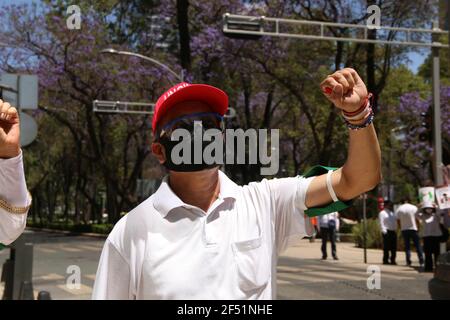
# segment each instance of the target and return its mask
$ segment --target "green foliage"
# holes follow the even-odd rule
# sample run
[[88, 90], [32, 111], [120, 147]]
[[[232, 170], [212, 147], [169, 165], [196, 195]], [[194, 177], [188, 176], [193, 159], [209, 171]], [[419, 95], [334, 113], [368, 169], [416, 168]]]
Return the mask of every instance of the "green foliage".
[[348, 234], [352, 233], [354, 225], [350, 224], [348, 224], [342, 223], [340, 226], [339, 232], [344, 234]]
[[68, 231], [76, 233], [88, 233], [105, 234], [109, 234], [113, 228], [113, 224], [106, 223], [102, 224], [76, 224], [72, 221], [66, 221], [44, 222], [34, 222], [30, 219], [27, 223], [27, 226], [31, 227], [48, 229], [64, 231]]
[[[441, 85], [446, 86], [450, 86], [450, 55], [447, 49], [442, 49], [439, 51], [440, 65], [440, 77]], [[432, 54], [430, 53], [423, 63], [419, 68], [418, 75], [422, 77], [426, 81], [431, 84], [432, 76]], [[445, 44], [448, 44], [448, 37], [442, 36], [439, 41]]]
[[[377, 219], [367, 219], [367, 223], [366, 228], [367, 231], [366, 236], [366, 248], [382, 248], [383, 238], [382, 240], [382, 235]], [[364, 230], [363, 221], [353, 226], [352, 231], [353, 237], [354, 235], [355, 242], [358, 247], [363, 247], [364, 239]]]

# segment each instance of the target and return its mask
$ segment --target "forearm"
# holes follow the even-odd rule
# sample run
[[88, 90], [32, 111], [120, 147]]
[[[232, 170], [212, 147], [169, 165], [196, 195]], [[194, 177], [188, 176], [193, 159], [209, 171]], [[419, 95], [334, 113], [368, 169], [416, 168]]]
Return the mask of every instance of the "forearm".
[[336, 179], [333, 179], [336, 194], [339, 199], [344, 200], [352, 199], [359, 195], [372, 189], [378, 184], [381, 178], [381, 152], [377, 137], [373, 124], [365, 128], [358, 130], [349, 130], [349, 146], [347, 160], [341, 169], [337, 172]]

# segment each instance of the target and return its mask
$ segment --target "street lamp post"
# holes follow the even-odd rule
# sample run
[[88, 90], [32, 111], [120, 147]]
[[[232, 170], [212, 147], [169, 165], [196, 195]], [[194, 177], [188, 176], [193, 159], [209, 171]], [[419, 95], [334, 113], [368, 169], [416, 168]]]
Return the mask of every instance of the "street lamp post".
[[[133, 105], [140, 108], [145, 107], [151, 105], [153, 108], [154, 104], [129, 102], [113, 101], [106, 101], [94, 100], [94, 112], [119, 113], [147, 114], [150, 113], [150, 114], [154, 111], [129, 110]], [[166, 65], [161, 62], [149, 57], [136, 53], [125, 51], [121, 51], [110, 48], [99, 51], [103, 54], [111, 54], [131, 56], [137, 57], [144, 60], [148, 61], [160, 67], [168, 72], [176, 78], [180, 82], [184, 82], [184, 75], [183, 70], [180, 75]], [[227, 114], [224, 115], [224, 118], [229, 119], [236, 117], [236, 110], [229, 106]], [[169, 81], [173, 84], [177, 84], [172, 81]], [[120, 105], [123, 108], [119, 108]]]
[[110, 48], [107, 49], [105, 49], [101, 50], [101, 53], [108, 54], [113, 54], [131, 56], [137, 57], [141, 59], [145, 60], [157, 65], [158, 66], [167, 71], [175, 77], [179, 82], [183, 82], [184, 80], [184, 76], [182, 71], [181, 74], [178, 74], [166, 65], [152, 58], [145, 56], [141, 54], [125, 51], [121, 51]]

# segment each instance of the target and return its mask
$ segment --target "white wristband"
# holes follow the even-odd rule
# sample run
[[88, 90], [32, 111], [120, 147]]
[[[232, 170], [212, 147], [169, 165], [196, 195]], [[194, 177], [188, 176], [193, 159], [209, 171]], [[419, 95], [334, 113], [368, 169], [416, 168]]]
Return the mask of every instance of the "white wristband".
[[332, 186], [332, 182], [331, 179], [333, 170], [329, 170], [327, 174], [326, 181], [328, 191], [333, 201], [335, 202], [339, 201], [339, 200], [336, 195]]

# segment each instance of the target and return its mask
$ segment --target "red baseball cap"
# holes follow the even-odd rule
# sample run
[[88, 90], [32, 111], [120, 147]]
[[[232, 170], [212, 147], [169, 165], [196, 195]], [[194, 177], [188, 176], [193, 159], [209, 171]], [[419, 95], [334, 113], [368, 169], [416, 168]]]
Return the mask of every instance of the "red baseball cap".
[[158, 123], [165, 114], [166, 114], [177, 104], [184, 101], [200, 101], [204, 102], [210, 106], [214, 112], [216, 112], [223, 116], [226, 112], [228, 108], [228, 97], [224, 91], [212, 86], [204, 84], [191, 84], [183, 82], [172, 87], [162, 95], [158, 99], [155, 105], [153, 118], [152, 121], [152, 130], [154, 135]]

